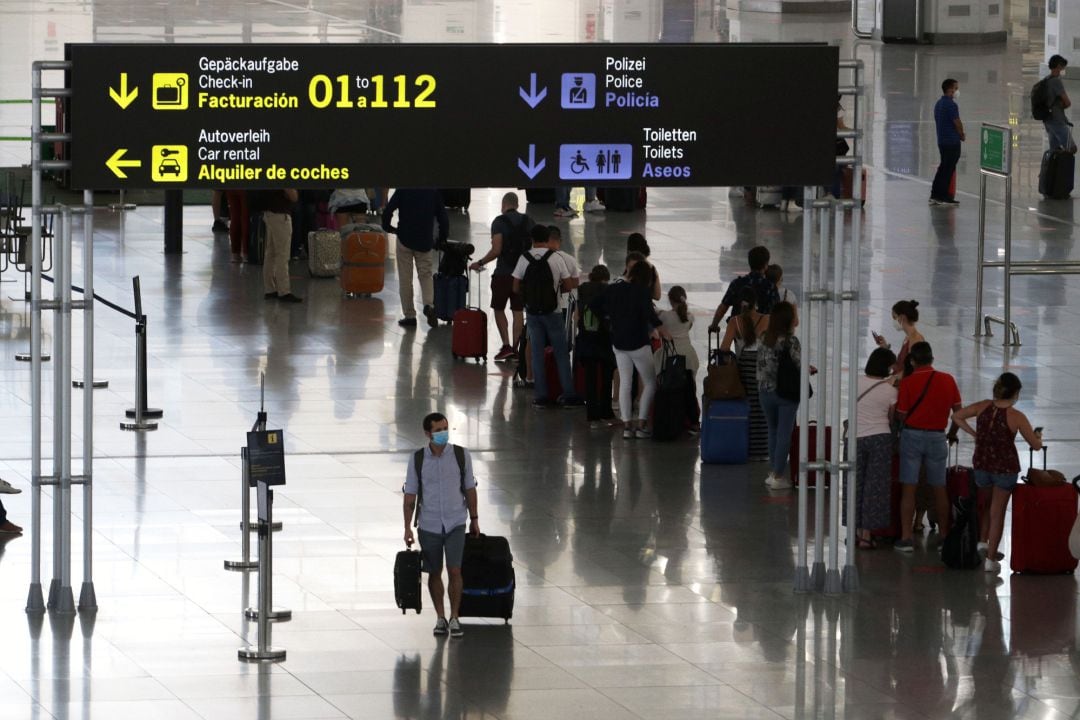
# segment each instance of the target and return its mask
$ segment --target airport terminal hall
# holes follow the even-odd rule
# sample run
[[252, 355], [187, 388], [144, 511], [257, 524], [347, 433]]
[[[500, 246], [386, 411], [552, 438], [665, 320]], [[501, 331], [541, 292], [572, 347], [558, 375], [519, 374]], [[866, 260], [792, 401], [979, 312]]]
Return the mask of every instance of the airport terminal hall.
[[1080, 0], [0, 0], [0, 720], [938, 720], [1063, 720], [1080, 717], [1080, 324], [1075, 181], [1080, 92]]

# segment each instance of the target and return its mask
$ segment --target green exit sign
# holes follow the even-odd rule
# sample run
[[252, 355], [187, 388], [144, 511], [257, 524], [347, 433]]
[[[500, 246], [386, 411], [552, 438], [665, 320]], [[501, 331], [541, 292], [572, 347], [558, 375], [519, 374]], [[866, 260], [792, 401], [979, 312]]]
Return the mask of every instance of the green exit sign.
[[980, 135], [980, 167], [984, 170], [1009, 176], [1011, 169], [1011, 156], [1012, 132], [1010, 128], [995, 125], [983, 124]]

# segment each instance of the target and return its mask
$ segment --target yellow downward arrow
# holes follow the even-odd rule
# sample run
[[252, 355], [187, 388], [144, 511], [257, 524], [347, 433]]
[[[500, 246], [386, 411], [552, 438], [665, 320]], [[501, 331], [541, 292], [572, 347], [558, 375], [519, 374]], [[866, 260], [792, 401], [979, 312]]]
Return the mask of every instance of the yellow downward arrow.
[[127, 148], [120, 148], [107, 160], [106, 165], [118, 178], [125, 179], [128, 177], [122, 168], [127, 167], [141, 167], [142, 164], [140, 160], [129, 159], [125, 160], [121, 158], [127, 153]]
[[138, 96], [138, 87], [133, 87], [129, 94], [127, 83], [128, 77], [127, 73], [121, 73], [120, 78], [120, 91], [118, 92], [110, 86], [109, 90], [110, 96], [122, 109], [126, 109]]

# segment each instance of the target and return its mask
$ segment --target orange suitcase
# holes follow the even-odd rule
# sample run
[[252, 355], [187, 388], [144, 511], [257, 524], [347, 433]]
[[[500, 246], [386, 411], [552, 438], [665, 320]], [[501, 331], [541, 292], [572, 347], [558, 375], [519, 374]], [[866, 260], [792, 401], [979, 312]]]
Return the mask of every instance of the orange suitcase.
[[370, 295], [381, 291], [384, 287], [385, 269], [388, 243], [386, 234], [378, 226], [368, 225], [352, 225], [342, 229], [342, 264], [340, 278], [341, 287], [347, 295]]

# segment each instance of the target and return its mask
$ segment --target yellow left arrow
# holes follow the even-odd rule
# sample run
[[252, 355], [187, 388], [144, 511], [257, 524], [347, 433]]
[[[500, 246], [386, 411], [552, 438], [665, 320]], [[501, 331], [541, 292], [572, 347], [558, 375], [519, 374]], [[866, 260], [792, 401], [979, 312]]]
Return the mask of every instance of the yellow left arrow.
[[122, 168], [129, 167], [141, 167], [142, 164], [140, 160], [128, 159], [122, 159], [127, 152], [127, 148], [120, 148], [107, 160], [106, 165], [118, 178], [125, 179], [128, 177]]
[[118, 91], [110, 87], [109, 92], [112, 98], [122, 109], [126, 109], [138, 96], [138, 87], [133, 87], [129, 92], [127, 83], [128, 79], [127, 73], [121, 73], [120, 78], [120, 90]]

